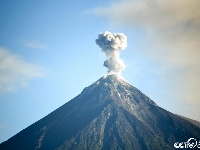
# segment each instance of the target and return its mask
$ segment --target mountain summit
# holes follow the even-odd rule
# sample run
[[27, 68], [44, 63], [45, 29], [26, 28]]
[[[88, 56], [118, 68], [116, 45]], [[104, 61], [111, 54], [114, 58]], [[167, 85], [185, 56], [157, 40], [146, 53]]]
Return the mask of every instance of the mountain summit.
[[179, 142], [184, 142], [191, 138], [200, 140], [200, 128], [186, 120], [161, 108], [147, 96], [137, 89], [122, 79], [115, 75], [108, 75], [103, 77], [88, 87], [87, 87], [76, 97], [48, 115], [20, 132], [8, 140], [0, 144], [0, 149], [5, 150], [38, 150], [55, 150], [78, 149], [82, 150], [87, 149], [96, 150], [101, 149], [106, 150], [145, 149], [174, 149], [174, 143]]

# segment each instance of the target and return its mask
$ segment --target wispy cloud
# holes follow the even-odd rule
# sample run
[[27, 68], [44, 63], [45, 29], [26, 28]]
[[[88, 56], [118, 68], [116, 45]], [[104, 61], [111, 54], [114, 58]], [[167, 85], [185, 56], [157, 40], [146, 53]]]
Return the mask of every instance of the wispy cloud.
[[106, 20], [110, 23], [145, 31], [146, 34], [143, 38], [143, 44], [141, 48], [148, 58], [149, 58], [159, 65], [156, 72], [160, 71], [159, 75], [163, 80], [163, 84], [168, 85], [168, 87], [171, 91], [171, 102], [179, 104], [182, 110], [186, 109], [191, 113], [191, 116], [196, 116], [200, 121], [200, 110], [196, 107], [200, 105], [200, 91], [199, 93], [200, 85], [200, 49], [199, 51], [200, 43], [200, 8], [199, 10], [200, 0], [162, 0], [122, 0], [112, 4], [108, 7], [100, 7], [93, 10], [94, 14]]
[[34, 49], [46, 49], [47, 47], [48, 46], [43, 43], [39, 41], [35, 40], [23, 40], [21, 39], [16, 41], [22, 44], [27, 47]]
[[6, 49], [1, 47], [0, 48], [0, 93], [13, 92], [17, 90], [19, 88], [28, 86], [28, 82], [29, 80], [37, 77], [41, 77], [43, 75], [41, 67], [27, 62], [20, 57], [20, 56], [13, 54]]

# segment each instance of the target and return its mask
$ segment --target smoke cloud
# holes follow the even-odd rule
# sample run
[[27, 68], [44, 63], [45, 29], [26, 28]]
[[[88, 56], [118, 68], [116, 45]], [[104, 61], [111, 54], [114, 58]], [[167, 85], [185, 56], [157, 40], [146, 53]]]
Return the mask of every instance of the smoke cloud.
[[116, 33], [112, 34], [111, 32], [105, 31], [107, 32], [100, 33], [95, 41], [97, 45], [101, 48], [103, 52], [105, 52], [107, 58], [105, 62], [104, 60], [104, 66], [108, 68], [108, 72], [109, 74], [113, 74], [120, 75], [123, 70], [125, 70], [126, 65], [124, 63], [119, 57], [120, 56], [119, 52], [120, 50], [124, 50], [127, 46], [127, 37], [122, 33]]

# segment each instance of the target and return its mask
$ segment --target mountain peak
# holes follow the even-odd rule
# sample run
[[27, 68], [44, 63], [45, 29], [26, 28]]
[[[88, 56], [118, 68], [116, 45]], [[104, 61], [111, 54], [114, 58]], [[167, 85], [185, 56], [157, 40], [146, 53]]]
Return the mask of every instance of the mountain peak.
[[[80, 95], [83, 96], [84, 94], [94, 92], [96, 95], [96, 97], [105, 97], [106, 94], [107, 98], [111, 99], [115, 101], [121, 101], [124, 103], [128, 102], [128, 101], [132, 100], [134, 101], [130, 103], [137, 103], [137, 102], [141, 103], [144, 101], [150, 104], [156, 105], [157, 104], [139, 90], [127, 82], [121, 77], [118, 76], [114, 74], [110, 74], [112, 75], [107, 75], [102, 77], [94, 83], [88, 87], [86, 87]], [[140, 99], [142, 100], [139, 100]]]

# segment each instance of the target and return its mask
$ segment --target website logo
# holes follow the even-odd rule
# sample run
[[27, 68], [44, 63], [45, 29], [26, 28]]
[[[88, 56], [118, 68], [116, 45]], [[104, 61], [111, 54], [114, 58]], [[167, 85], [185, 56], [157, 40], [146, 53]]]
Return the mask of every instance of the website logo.
[[189, 138], [187, 142], [179, 142], [181, 143], [178, 142], [174, 143], [174, 147], [177, 148], [199, 148], [200, 150], [200, 140], [198, 141], [194, 138], [190, 138], [190, 140]]

